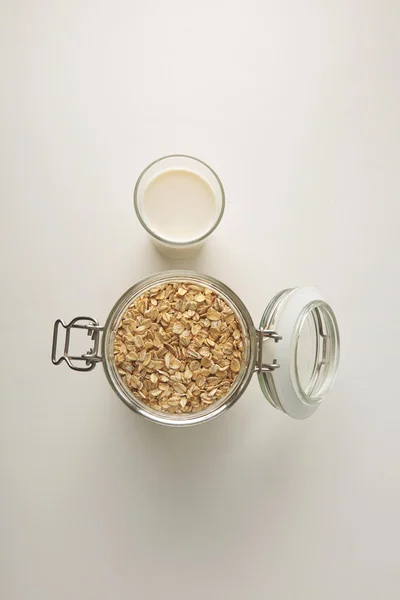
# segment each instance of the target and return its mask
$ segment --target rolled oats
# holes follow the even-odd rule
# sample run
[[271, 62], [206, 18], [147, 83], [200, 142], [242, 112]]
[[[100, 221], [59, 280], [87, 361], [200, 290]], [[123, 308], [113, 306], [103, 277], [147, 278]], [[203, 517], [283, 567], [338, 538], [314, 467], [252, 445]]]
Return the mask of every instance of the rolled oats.
[[243, 363], [244, 337], [241, 325], [234, 311], [218, 293], [204, 286], [179, 281], [154, 287], [135, 300], [124, 313], [117, 328], [114, 344], [114, 359], [120, 379], [136, 398], [155, 410], [171, 413], [184, 414], [201, 411], [226, 396], [236, 379]]

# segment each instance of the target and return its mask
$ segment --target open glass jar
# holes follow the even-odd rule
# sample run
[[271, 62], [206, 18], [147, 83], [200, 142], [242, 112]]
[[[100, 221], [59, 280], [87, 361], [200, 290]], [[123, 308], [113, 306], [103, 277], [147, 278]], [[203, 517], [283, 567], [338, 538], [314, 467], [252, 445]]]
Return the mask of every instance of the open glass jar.
[[[312, 415], [334, 383], [339, 361], [339, 331], [334, 313], [317, 288], [303, 287], [284, 290], [275, 296], [269, 303], [261, 319], [260, 327], [256, 328], [246, 307], [237, 295], [228, 287], [214, 278], [188, 271], [168, 271], [142, 280], [126, 291], [112, 308], [104, 326], [100, 326], [97, 320], [89, 317], [77, 317], [67, 324], [58, 319], [54, 326], [52, 350], [52, 363], [57, 365], [64, 361], [74, 370], [90, 371], [101, 361], [110, 386], [123, 402], [135, 412], [156, 423], [172, 426], [183, 426], [199, 424], [214, 418], [232, 406], [244, 393], [254, 373], [257, 373], [261, 389], [269, 403], [297, 420]], [[243, 339], [243, 357], [239, 371], [232, 386], [224, 396], [200, 412], [180, 414], [173, 414], [154, 410], [142, 401], [139, 396], [126, 387], [119, 376], [114, 355], [114, 343], [121, 318], [136, 299], [155, 286], [179, 282], [203, 286], [215, 292], [232, 309], [242, 329]], [[70, 354], [70, 337], [73, 329], [86, 330], [93, 341], [93, 347], [86, 353], [75, 356]], [[59, 325], [66, 329], [62, 356], [57, 356]]]

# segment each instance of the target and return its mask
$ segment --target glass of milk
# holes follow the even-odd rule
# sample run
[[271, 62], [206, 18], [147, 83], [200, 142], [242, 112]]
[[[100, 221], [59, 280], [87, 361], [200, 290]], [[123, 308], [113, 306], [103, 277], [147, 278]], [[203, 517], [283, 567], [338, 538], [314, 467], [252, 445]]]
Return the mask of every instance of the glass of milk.
[[150, 235], [157, 248], [166, 256], [179, 258], [194, 253], [217, 227], [222, 218], [225, 207], [225, 196], [222, 184], [216, 173], [204, 162], [188, 155], [170, 155], [152, 162], [139, 176], [134, 189], [134, 206], [139, 221]]

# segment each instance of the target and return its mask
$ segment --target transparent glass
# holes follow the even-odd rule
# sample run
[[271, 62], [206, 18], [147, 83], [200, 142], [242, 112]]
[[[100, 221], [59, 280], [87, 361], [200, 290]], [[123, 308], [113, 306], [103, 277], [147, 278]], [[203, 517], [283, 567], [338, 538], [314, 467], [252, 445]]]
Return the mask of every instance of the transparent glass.
[[[229, 288], [219, 281], [211, 277], [188, 271], [170, 271], [152, 276], [139, 282], [124, 293], [112, 309], [105, 325], [102, 340], [102, 349], [103, 365], [108, 381], [115, 392], [126, 405], [135, 412], [150, 420], [164, 425], [177, 426], [195, 425], [209, 420], [219, 415], [235, 403], [245, 390], [251, 379], [255, 368], [258, 344], [255, 326], [247, 309], [237, 295]], [[153, 410], [145, 404], [124, 386], [118, 374], [114, 359], [113, 349], [115, 336], [120, 318], [132, 302], [150, 288], [164, 283], [182, 281], [206, 286], [217, 292], [234, 311], [240, 322], [244, 335], [245, 346], [243, 363], [236, 379], [228, 394], [204, 410], [198, 413], [172, 414]]]
[[307, 404], [319, 403], [330, 390], [334, 383], [338, 369], [340, 344], [338, 328], [335, 316], [329, 305], [321, 301], [315, 301], [307, 306], [299, 318], [294, 335], [295, 343], [293, 361], [293, 383], [299, 397]]
[[[222, 219], [225, 208], [225, 195], [223, 186], [218, 176], [212, 168], [203, 161], [187, 155], [168, 155], [153, 162], [140, 174], [134, 189], [134, 207], [138, 220], [151, 237], [157, 248], [164, 254], [171, 257], [180, 257], [189, 255], [197, 251], [205, 240], [212, 234]], [[201, 177], [211, 189], [216, 203], [214, 217], [210, 217], [210, 226], [201, 236], [190, 238], [190, 231], [188, 237], [185, 241], [180, 241], [168, 235], [162, 236], [155, 232], [144, 211], [144, 198], [146, 188], [154, 178], [163, 173], [172, 170], [182, 170], [191, 172]]]

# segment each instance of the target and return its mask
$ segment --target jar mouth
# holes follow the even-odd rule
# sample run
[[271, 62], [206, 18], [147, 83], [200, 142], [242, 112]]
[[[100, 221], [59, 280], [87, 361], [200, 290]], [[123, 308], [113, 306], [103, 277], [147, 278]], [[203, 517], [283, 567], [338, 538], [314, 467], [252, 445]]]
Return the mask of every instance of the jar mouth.
[[[102, 341], [103, 366], [108, 380], [114, 391], [119, 397], [131, 410], [156, 423], [173, 426], [184, 426], [195, 425], [215, 418], [235, 403], [245, 390], [249, 383], [255, 367], [257, 342], [255, 328], [250, 316], [245, 306], [232, 290], [220, 282], [208, 276], [202, 275], [188, 271], [169, 271], [146, 278], [127, 290], [116, 303], [110, 313], [105, 326]], [[201, 411], [193, 413], [175, 414], [156, 410], [147, 405], [136, 396], [124, 385], [118, 372], [114, 359], [113, 349], [118, 324], [122, 316], [132, 302], [151, 288], [161, 284], [173, 282], [186, 282], [205, 286], [211, 289], [221, 296], [235, 314], [238, 319], [243, 332], [244, 344], [243, 358], [240, 370], [235, 380], [225, 396]]]
[[[201, 160], [192, 156], [184, 154], [170, 154], [157, 159], [151, 163], [142, 171], [137, 180], [134, 188], [133, 199], [136, 216], [143, 227], [154, 239], [160, 242], [177, 248], [190, 247], [203, 241], [213, 233], [221, 221], [225, 210], [225, 193], [222, 182], [215, 171], [208, 164]], [[212, 225], [201, 235], [191, 239], [181, 241], [163, 236], [155, 232], [149, 225], [143, 214], [140, 201], [140, 191], [145, 179], [152, 171], [156, 171], [157, 167], [162, 163], [174, 162], [175, 160], [180, 161], [181, 159], [188, 164], [197, 166], [212, 179], [215, 184], [214, 188], [218, 195], [220, 205]]]

